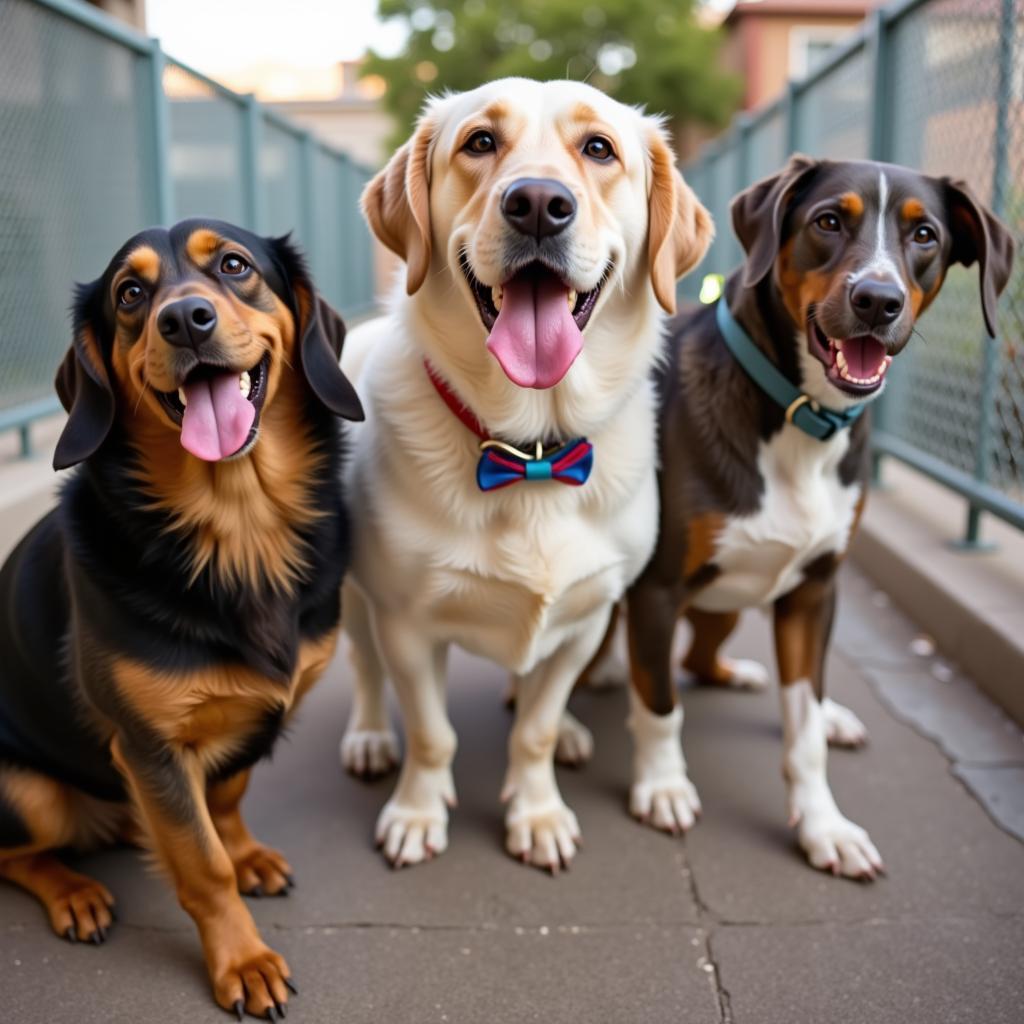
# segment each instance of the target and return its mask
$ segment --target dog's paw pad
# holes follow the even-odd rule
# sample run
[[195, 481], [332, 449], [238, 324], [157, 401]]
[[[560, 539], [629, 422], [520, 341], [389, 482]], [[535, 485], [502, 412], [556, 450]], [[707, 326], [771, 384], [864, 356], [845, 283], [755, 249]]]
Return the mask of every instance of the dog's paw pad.
[[868, 735], [866, 727], [854, 712], [826, 697], [821, 703], [828, 743], [835, 746], [856, 748], [864, 745], [867, 741]]
[[387, 802], [379, 817], [376, 828], [376, 840], [386, 859], [396, 868], [420, 864], [444, 852], [448, 845], [447, 830], [447, 812], [442, 801], [437, 811], [405, 806], [395, 800]]
[[70, 941], [88, 942], [97, 945], [104, 943], [115, 919], [113, 895], [102, 884], [84, 876], [74, 876], [52, 898], [46, 901], [46, 908], [54, 931], [57, 935]]
[[[235, 1015], [238, 1020], [243, 1020], [243, 1012], [257, 1018], [274, 1021], [286, 1018], [289, 993], [297, 991], [290, 978], [288, 966], [282, 956], [258, 942], [253, 950], [224, 958], [228, 961], [211, 968], [215, 999], [222, 1008]], [[217, 950], [212, 954], [217, 960]]]
[[268, 847], [256, 846], [234, 860], [234, 864], [239, 890], [244, 894], [253, 896], [272, 895], [285, 895], [294, 884], [291, 868], [286, 859], [279, 852]]
[[630, 789], [630, 813], [643, 823], [657, 829], [674, 835], [685, 832], [694, 825], [702, 810], [701, 803], [696, 789], [685, 772], [671, 772], [664, 775], [638, 779]]
[[557, 763], [568, 766], [581, 766], [590, 760], [593, 754], [594, 742], [592, 734], [588, 728], [567, 711], [562, 716], [559, 725], [555, 751], [555, 759]]
[[748, 659], [725, 659], [726, 679], [725, 685], [731, 688], [753, 690], [763, 690], [768, 686], [771, 677], [767, 668], [759, 662]]
[[560, 799], [532, 809], [525, 802], [514, 797], [506, 817], [506, 847], [509, 854], [522, 862], [556, 874], [562, 869], [568, 869], [576, 855], [581, 838], [581, 831], [575, 814]]
[[391, 730], [373, 730], [351, 729], [346, 731], [340, 743], [340, 758], [343, 769], [351, 774], [364, 779], [374, 779], [389, 773], [399, 764], [399, 755], [397, 735]]
[[812, 866], [820, 870], [850, 878], [862, 880], [874, 880], [877, 875], [884, 872], [884, 867], [880, 854], [865, 830], [839, 813], [804, 818], [800, 821], [799, 842]]

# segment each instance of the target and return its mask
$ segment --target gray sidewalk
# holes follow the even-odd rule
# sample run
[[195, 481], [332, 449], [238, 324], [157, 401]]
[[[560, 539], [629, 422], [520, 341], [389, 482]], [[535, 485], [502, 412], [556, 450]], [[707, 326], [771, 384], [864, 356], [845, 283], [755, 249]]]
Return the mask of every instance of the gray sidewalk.
[[[909, 650], [916, 631], [854, 569], [846, 569], [829, 692], [858, 712], [872, 732], [863, 752], [832, 752], [831, 774], [840, 807], [873, 834], [890, 875], [870, 886], [826, 877], [806, 867], [785, 824], [776, 693], [686, 692], [686, 750], [705, 816], [684, 842], [634, 825], [625, 812], [629, 762], [624, 692], [579, 694], [572, 705], [597, 736], [597, 759], [583, 771], [560, 771], [560, 782], [584, 829], [585, 845], [571, 872], [555, 879], [514, 863], [503, 853], [500, 790], [509, 717], [501, 702], [504, 677], [494, 666], [463, 656], [453, 658], [450, 706], [460, 740], [455, 772], [459, 795], [448, 853], [430, 865], [394, 873], [372, 848], [372, 826], [393, 780], [367, 786], [342, 775], [336, 749], [349, 704], [348, 667], [342, 655], [308, 700], [289, 741], [257, 772], [246, 810], [255, 833], [288, 853], [299, 880], [293, 895], [250, 904], [267, 940], [287, 957], [301, 988], [288, 1017], [304, 1024], [598, 1022], [909, 1024], [1019, 1024], [1024, 1015], [1024, 846], [997, 825], [961, 780], [966, 777], [1008, 814], [1024, 786], [1024, 744], [1019, 733], [947, 665]], [[35, 902], [11, 888], [0, 889], [1, 1019], [15, 1024], [226, 1020], [211, 1003], [195, 931], [163, 883], [146, 870], [137, 852], [120, 850], [83, 858], [81, 867], [104, 880], [117, 894], [122, 921], [104, 947], [69, 946], [51, 935]], [[768, 658], [768, 621], [749, 614], [731, 647], [749, 656]], [[954, 762], [904, 719], [944, 737]]]

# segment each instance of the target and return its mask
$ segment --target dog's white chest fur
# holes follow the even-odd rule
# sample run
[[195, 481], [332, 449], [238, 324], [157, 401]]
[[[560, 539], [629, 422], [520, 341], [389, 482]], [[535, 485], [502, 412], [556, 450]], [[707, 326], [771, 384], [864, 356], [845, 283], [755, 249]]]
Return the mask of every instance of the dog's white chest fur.
[[818, 556], [845, 551], [860, 494], [860, 485], [843, 486], [839, 476], [839, 466], [849, 447], [849, 431], [842, 431], [825, 443], [812, 438], [789, 424], [759, 449], [758, 465], [765, 486], [759, 510], [752, 515], [728, 518], [717, 538], [713, 562], [722, 570], [718, 577], [696, 597], [696, 606], [708, 611], [735, 611], [772, 601], [795, 587], [802, 579], [803, 569]]
[[354, 429], [348, 491], [355, 535], [352, 577], [375, 602], [438, 643], [455, 643], [518, 673], [529, 671], [618, 600], [649, 558], [657, 533], [653, 392], [646, 383], [610, 418], [607, 428], [589, 437], [594, 446], [594, 470], [581, 488], [554, 481], [527, 482], [481, 494], [475, 480], [477, 441], [434, 394], [419, 357], [411, 357], [382, 341], [374, 356], [367, 422]]

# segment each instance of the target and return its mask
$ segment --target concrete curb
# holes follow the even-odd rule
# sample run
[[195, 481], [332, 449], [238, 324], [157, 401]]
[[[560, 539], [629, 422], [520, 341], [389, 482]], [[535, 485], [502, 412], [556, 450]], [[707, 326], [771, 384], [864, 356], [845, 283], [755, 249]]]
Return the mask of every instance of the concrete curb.
[[1024, 549], [1024, 537], [1002, 524], [991, 523], [988, 530], [996, 544], [993, 550], [965, 553], [952, 546], [962, 522], [963, 506], [960, 500], [903, 467], [889, 466], [886, 472], [892, 484], [870, 496], [867, 513], [850, 552], [854, 560], [890, 597], [933, 637], [942, 653], [957, 664], [1019, 724], [1024, 725]]

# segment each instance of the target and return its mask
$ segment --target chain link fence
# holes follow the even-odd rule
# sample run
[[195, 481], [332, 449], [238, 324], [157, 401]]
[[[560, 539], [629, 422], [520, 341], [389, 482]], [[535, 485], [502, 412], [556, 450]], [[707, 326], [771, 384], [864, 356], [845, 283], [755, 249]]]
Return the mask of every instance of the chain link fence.
[[373, 308], [372, 243], [356, 204], [370, 172], [279, 115], [164, 56], [157, 45], [77, 0], [0, 0], [0, 429], [21, 428], [23, 450], [28, 449], [28, 425], [35, 418], [58, 410], [52, 379], [69, 341], [68, 307], [73, 282], [94, 279], [123, 241], [142, 228], [191, 216], [212, 216], [267, 234], [292, 233], [307, 254], [324, 296], [350, 318]]
[[[791, 151], [835, 159], [881, 159], [967, 180], [978, 195], [1009, 223], [1020, 246], [1024, 239], [1024, 0], [901, 0], [877, 11], [861, 33], [838, 47], [823, 65], [765, 110], [739, 117], [727, 134], [710, 145], [684, 173], [716, 218], [720, 235], [701, 267], [683, 282], [683, 296], [696, 300], [704, 275], [729, 273], [743, 257], [731, 230], [727, 207], [734, 193], [780, 168]], [[922, 319], [915, 340], [895, 364], [875, 415], [875, 454], [899, 458], [964, 495], [968, 501], [965, 541], [976, 544], [980, 514], [987, 510], [1024, 529], [1024, 255], [1001, 299], [997, 340], [987, 338], [978, 301], [977, 268], [952, 267], [938, 300]]]

